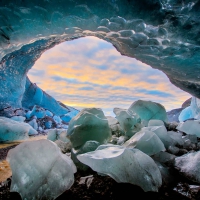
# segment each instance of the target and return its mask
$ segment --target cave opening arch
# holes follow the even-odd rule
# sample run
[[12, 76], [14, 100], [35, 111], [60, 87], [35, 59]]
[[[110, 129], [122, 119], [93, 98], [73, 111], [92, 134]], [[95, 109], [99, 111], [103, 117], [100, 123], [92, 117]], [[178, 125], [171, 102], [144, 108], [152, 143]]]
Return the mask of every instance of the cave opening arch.
[[[179, 2], [151, 1], [144, 0], [139, 3], [136, 1], [129, 1], [125, 2], [120, 0], [106, 2], [102, 1], [92, 4], [86, 1], [82, 2], [76, 1], [76, 5], [70, 1], [67, 3], [61, 0], [59, 4], [55, 1], [51, 1], [47, 5], [45, 1], [40, 2], [40, 6], [36, 0], [30, 4], [26, 1], [20, 2], [9, 1], [9, 5], [5, 0], [1, 2], [0, 14], [3, 19], [1, 26], [1, 44], [0, 81], [1, 85], [0, 104], [0, 110], [10, 106], [15, 108], [19, 108], [25, 92], [26, 74], [43, 52], [51, 48], [55, 45], [65, 41], [87, 36], [94, 36], [112, 43], [119, 52], [123, 55], [135, 58], [151, 66], [164, 72], [169, 78], [172, 83], [184, 90], [197, 97], [200, 97], [199, 82], [200, 60], [200, 50], [198, 38], [198, 31], [200, 26], [197, 22], [198, 20], [199, 2], [190, 2], [186, 1], [179, 5]], [[148, 6], [141, 6], [145, 3]]]

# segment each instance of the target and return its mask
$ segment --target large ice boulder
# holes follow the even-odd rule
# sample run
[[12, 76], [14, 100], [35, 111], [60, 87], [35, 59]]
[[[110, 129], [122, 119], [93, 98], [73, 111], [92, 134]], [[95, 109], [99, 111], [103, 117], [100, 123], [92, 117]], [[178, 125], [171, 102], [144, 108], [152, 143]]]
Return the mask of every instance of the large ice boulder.
[[154, 102], [150, 101], [138, 100], [139, 101], [135, 101], [129, 108], [128, 111], [131, 113], [135, 113], [139, 115], [139, 116], [142, 120], [146, 120], [148, 121], [152, 119], [156, 119], [164, 121], [167, 121], [167, 114], [165, 108], [161, 104]]
[[164, 145], [163, 143], [155, 133], [151, 131], [145, 130], [142, 129], [142, 130], [134, 135], [127, 141], [123, 144], [124, 147], [131, 148], [136, 148], [140, 150], [148, 155], [153, 155], [161, 151], [165, 151], [166, 150]]
[[197, 152], [191, 153], [189, 153], [184, 155], [180, 157], [175, 158], [175, 166], [180, 172], [183, 175], [189, 179], [194, 182], [196, 182], [200, 184], [200, 151]]
[[126, 136], [130, 137], [134, 135], [136, 132], [140, 131], [141, 127], [142, 127], [141, 124], [141, 120], [138, 115], [134, 113], [130, 113], [126, 110], [122, 109], [114, 108], [114, 112], [116, 115], [117, 120], [119, 121], [120, 125], [124, 131]]
[[180, 123], [179, 124], [176, 129], [187, 134], [192, 135], [197, 135], [195, 136], [200, 137], [200, 121], [196, 120], [190, 120]]
[[76, 171], [76, 167], [71, 159], [66, 155], [61, 153], [60, 149], [52, 142], [48, 140], [42, 139], [44, 140], [32, 141], [22, 143], [13, 149], [9, 151], [7, 159], [10, 164], [12, 171], [12, 179], [10, 191], [13, 192], [17, 192], [21, 195], [22, 199], [32, 200], [33, 199], [47, 199], [49, 200], [54, 199], [72, 186], [74, 182], [74, 174]]
[[0, 142], [7, 142], [21, 140], [25, 140], [29, 138], [29, 135], [32, 135], [37, 134], [37, 131], [33, 129], [30, 125], [26, 123], [13, 120], [9, 118], [1, 117], [0, 118]]
[[98, 172], [98, 173], [107, 175], [111, 177], [119, 183], [130, 183], [141, 187], [145, 192], [149, 191], [153, 191], [157, 192], [162, 183], [162, 180], [160, 172], [157, 166], [154, 161], [150, 157], [139, 150], [134, 148], [130, 149], [125, 148], [121, 146], [115, 145], [102, 145], [97, 148], [97, 150], [95, 151], [79, 155], [77, 157], [81, 162], [87, 165], [93, 169], [93, 170]]
[[82, 110], [70, 121], [68, 130], [67, 131], [67, 135], [72, 143], [73, 147], [77, 148], [83, 145], [86, 141], [93, 140], [97, 141], [101, 144], [108, 142], [111, 138], [111, 132], [110, 128], [108, 124], [108, 121], [103, 112], [100, 108], [86, 108]]

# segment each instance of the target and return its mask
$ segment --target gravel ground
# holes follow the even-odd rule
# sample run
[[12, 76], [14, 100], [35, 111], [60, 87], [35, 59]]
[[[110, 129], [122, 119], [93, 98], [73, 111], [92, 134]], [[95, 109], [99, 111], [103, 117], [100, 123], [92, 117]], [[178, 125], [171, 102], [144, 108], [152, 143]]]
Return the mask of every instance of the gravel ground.
[[5, 160], [8, 152], [9, 150], [17, 146], [18, 145], [12, 145], [14, 146], [10, 146], [5, 148], [1, 148], [0, 151], [0, 161]]
[[[152, 192], [143, 192], [141, 188], [138, 187], [131, 184], [123, 183], [118, 183], [111, 178], [107, 176], [101, 176], [91, 170], [86, 171], [88, 172], [84, 172], [78, 171], [75, 175], [75, 181], [73, 186], [56, 199], [57, 200], [105, 200], [127, 200], [131, 199], [136, 200], [144, 200], [148, 199], [159, 200], [200, 200], [200, 192], [193, 194], [188, 190], [188, 184], [182, 180], [180, 180], [184, 182], [177, 182], [169, 186], [168, 187], [164, 186], [160, 189], [158, 193]], [[22, 200], [19, 194], [14, 192], [10, 192], [11, 177], [9, 178], [5, 185], [0, 186], [0, 200]], [[91, 181], [88, 182], [87, 178], [85, 182], [81, 181], [81, 177], [89, 176]], [[178, 187], [179, 192], [173, 189]]]

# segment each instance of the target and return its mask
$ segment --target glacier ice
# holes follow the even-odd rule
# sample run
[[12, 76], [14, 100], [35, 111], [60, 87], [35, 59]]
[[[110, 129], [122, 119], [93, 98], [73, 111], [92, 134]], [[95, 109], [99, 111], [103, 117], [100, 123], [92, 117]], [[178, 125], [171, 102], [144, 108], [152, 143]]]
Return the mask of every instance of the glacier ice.
[[175, 145], [175, 141], [173, 141], [173, 139], [167, 134], [167, 130], [165, 126], [161, 125], [163, 126], [151, 126], [142, 128], [142, 130], [146, 131], [144, 130], [150, 131], [155, 133], [163, 143], [165, 147], [166, 148], [167, 148], [172, 145], [172, 146]]
[[197, 135], [195, 136], [200, 137], [200, 121], [196, 120], [197, 121], [191, 120], [187, 120], [189, 121], [179, 123], [178, 127], [177, 125], [177, 130], [178, 130], [187, 134], [193, 135]]
[[119, 137], [120, 136], [125, 134], [124, 131], [120, 125], [117, 119], [113, 117], [109, 116], [106, 116], [106, 117], [108, 121], [108, 123], [112, 133], [112, 135], [115, 135]]
[[79, 112], [80, 111], [76, 109], [68, 106], [68, 107], [70, 110], [70, 112], [61, 116], [61, 118], [63, 121], [68, 123], [68, 121], [69, 123], [71, 119], [76, 116]]
[[134, 113], [130, 113], [126, 110], [115, 108], [114, 107], [114, 112], [116, 115], [117, 120], [118, 120], [121, 127], [124, 131], [126, 136], [130, 137], [132, 136], [141, 129], [141, 126], [142, 128], [140, 121], [141, 123], [141, 120], [138, 115]]
[[185, 154], [185, 155], [175, 158], [175, 166], [180, 172], [183, 175], [189, 179], [194, 182], [200, 183], [200, 167], [199, 163], [200, 157], [200, 151], [197, 151], [197, 152]]
[[180, 122], [182, 122], [191, 118], [193, 118], [193, 114], [191, 106], [187, 106], [189, 107], [184, 108], [181, 112], [178, 118]]
[[24, 122], [26, 118], [22, 116], [14, 116], [10, 118], [10, 119], [20, 122]]
[[13, 120], [9, 118], [1, 117], [0, 118], [0, 128], [1, 126], [0, 133], [0, 142], [5, 142], [19, 140], [25, 140], [29, 138], [29, 135], [34, 135], [38, 133], [35, 129], [33, 129], [30, 125], [26, 123]]
[[134, 135], [127, 141], [123, 144], [124, 147], [131, 148], [136, 148], [140, 150], [148, 155], [153, 155], [161, 151], [165, 151], [166, 150], [164, 145], [163, 143], [155, 133], [151, 131], [145, 130], [142, 129], [140, 132], [138, 132]]
[[22, 199], [54, 199], [72, 186], [74, 182], [74, 174], [76, 171], [76, 167], [71, 159], [66, 155], [61, 153], [60, 149], [52, 142], [48, 140], [43, 139], [43, 140], [25, 142], [12, 149], [8, 152], [7, 159], [11, 167], [12, 171], [12, 179], [10, 191], [17, 192], [21, 195]]
[[37, 118], [33, 118], [32, 120], [27, 123], [34, 128], [36, 130], [38, 130], [38, 125], [36, 119]]
[[140, 100], [133, 102], [133, 104], [129, 107], [128, 111], [131, 113], [135, 113], [138, 114], [141, 119], [144, 120], [158, 119], [158, 120], [167, 121], [167, 114], [165, 108], [160, 104], [155, 102], [149, 101]]
[[67, 130], [65, 129], [49, 129], [47, 133], [47, 139], [53, 141], [60, 140], [64, 142], [70, 142], [70, 141], [67, 137]]
[[[14, 108], [19, 108], [23, 107], [28, 109], [35, 105], [41, 106], [59, 116], [64, 115], [72, 110], [63, 106], [53, 98], [47, 94], [35, 84], [31, 83], [27, 76], [27, 72], [34, 64], [37, 59], [47, 50], [62, 42], [92, 35], [112, 43], [121, 54], [126, 56], [133, 57], [151, 66], [164, 72], [173, 84], [199, 98], [199, 65], [200, 51], [199, 32], [200, 26], [198, 22], [200, 5], [198, 1], [193, 0], [183, 2], [177, 1], [175, 6], [174, 1], [157, 1], [142, 0], [141, 2], [120, 0], [116, 1], [107, 1], [101, 0], [97, 2], [84, 1], [76, 0], [78, 1], [52, 0], [47, 4], [45, 0], [31, 2], [9, 0], [0, 2], [1, 31], [0, 40], [0, 58], [1, 62], [0, 73], [1, 94], [0, 99], [0, 110], [10, 106]], [[165, 13], [173, 13], [173, 15], [169, 15]], [[188, 68], [191, 65], [195, 67]]]
[[103, 111], [99, 108], [86, 108], [84, 109], [83, 109], [70, 121], [69, 126], [67, 131], [67, 135], [72, 143], [73, 147], [77, 148], [83, 145], [86, 141], [93, 140], [98, 141], [96, 142], [104, 143], [110, 140], [111, 138], [111, 131], [109, 127], [107, 118], [104, 115]]
[[62, 153], [65, 153], [63, 154], [71, 152], [72, 146], [71, 142], [70, 141], [66, 142], [64, 142], [61, 140], [57, 140], [53, 142], [56, 144], [57, 144], [57, 146], [61, 149]]
[[25, 126], [19, 122], [6, 118], [2, 117], [0, 117], [0, 142], [7, 142], [19, 140], [25, 140], [29, 138], [28, 132], [29, 134], [29, 130], [28, 126]]
[[154, 120], [149, 120], [148, 125], [149, 126], [164, 126], [164, 122], [160, 120], [158, 120], [152, 119]]
[[88, 169], [88, 166], [80, 162], [77, 158], [78, 155], [86, 153], [93, 151], [95, 151], [98, 147], [100, 145], [99, 142], [90, 140], [91, 141], [88, 141], [82, 146], [78, 149], [77, 150], [73, 148], [71, 151], [71, 158], [78, 169], [82, 170], [84, 171]]
[[162, 162], [162, 164], [156, 161], [155, 162], [157, 165], [160, 171], [162, 178], [162, 182], [166, 185], [168, 185], [174, 182], [174, 178], [175, 179], [173, 174], [169, 168], [170, 167], [168, 167], [164, 164]]
[[123, 183], [129, 183], [140, 186], [145, 192], [149, 191], [153, 191], [157, 192], [162, 183], [162, 178], [159, 170], [157, 166], [153, 160], [147, 155], [137, 149], [132, 148], [128, 149], [121, 146], [113, 145], [102, 145], [97, 148], [97, 150], [87, 153], [76, 156], [81, 162], [87, 165], [97, 172], [101, 174], [107, 175], [113, 178], [115, 181]]
[[120, 125], [118, 121], [115, 117], [107, 116], [106, 117], [108, 121], [108, 123], [110, 127], [112, 134], [112, 135], [116, 135], [117, 137], [121, 137], [120, 136], [125, 134], [124, 131]]
[[159, 152], [156, 154], [152, 156], [151, 156], [153, 160], [154, 160], [163, 164], [169, 165], [173, 165], [174, 161], [176, 157], [176, 156], [170, 153], [161, 151], [162, 152]]
[[176, 145], [183, 146], [184, 142], [183, 137], [182, 139], [182, 134], [178, 132], [173, 131], [169, 131], [167, 132], [170, 137], [174, 140]]

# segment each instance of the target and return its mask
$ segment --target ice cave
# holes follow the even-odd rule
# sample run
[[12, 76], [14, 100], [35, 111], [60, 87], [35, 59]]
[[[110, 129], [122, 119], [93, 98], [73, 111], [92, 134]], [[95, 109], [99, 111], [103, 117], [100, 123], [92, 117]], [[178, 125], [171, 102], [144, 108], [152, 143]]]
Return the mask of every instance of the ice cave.
[[[152, 195], [153, 199], [196, 199], [200, 198], [199, 158], [200, 142], [200, 99], [200, 4], [200, 0], [102, 0], [97, 1], [81, 0], [18, 0], [1, 0], [0, 5], [0, 127], [0, 141], [26, 140], [40, 131], [42, 125], [37, 123], [38, 119], [45, 119], [46, 121], [39, 120], [47, 127], [51, 127], [52, 123], [48, 118], [52, 118], [57, 128], [46, 131], [47, 139], [17, 143], [15, 148], [7, 149], [0, 166], [8, 161], [11, 173], [4, 182], [0, 182], [0, 196], [4, 199], [16, 199], [12, 192], [19, 192], [21, 199], [55, 199], [64, 194], [63, 198], [76, 199], [84, 199], [84, 191], [88, 191], [85, 199], [118, 199], [124, 197], [120, 192], [120, 188], [126, 191], [125, 200], [133, 189], [142, 197], [146, 198]], [[100, 108], [85, 108], [79, 111], [58, 101], [29, 80], [27, 74], [44, 52], [61, 43], [88, 36], [96, 37], [112, 44], [121, 55], [136, 59], [150, 66], [163, 72], [175, 86], [191, 94], [192, 98], [182, 110], [177, 122], [169, 122], [164, 106], [156, 102], [139, 100], [132, 103], [128, 109], [114, 108], [115, 117], [106, 117]], [[104, 187], [102, 192], [96, 183], [103, 180], [109, 184], [111, 189]], [[24, 111], [31, 107], [29, 112]]]

